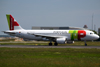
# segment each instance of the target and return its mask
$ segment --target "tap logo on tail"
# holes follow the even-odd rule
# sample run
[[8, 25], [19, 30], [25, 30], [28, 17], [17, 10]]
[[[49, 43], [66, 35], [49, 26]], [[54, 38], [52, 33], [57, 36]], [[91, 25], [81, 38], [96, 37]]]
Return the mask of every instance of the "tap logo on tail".
[[13, 15], [7, 14], [6, 15], [7, 19], [9, 28], [9, 30], [23, 30], [23, 29], [12, 16]]

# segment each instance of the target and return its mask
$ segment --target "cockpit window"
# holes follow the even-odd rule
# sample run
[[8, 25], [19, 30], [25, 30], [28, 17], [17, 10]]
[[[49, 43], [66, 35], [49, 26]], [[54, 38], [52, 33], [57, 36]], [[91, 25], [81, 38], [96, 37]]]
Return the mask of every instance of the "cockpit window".
[[89, 33], [92, 34], [94, 33]]

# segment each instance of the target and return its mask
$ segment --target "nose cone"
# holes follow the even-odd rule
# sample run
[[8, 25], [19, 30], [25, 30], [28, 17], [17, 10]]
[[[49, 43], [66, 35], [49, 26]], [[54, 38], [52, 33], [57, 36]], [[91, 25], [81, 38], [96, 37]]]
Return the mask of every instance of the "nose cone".
[[99, 36], [95, 34], [93, 38], [95, 40], [99, 39]]

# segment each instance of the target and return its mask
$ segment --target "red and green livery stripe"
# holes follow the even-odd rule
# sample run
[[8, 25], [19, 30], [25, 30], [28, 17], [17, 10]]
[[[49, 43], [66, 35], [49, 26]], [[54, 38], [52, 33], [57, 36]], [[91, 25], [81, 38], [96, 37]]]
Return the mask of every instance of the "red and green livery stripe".
[[9, 28], [10, 30], [10, 15], [8, 13], [6, 16], [7, 18]]
[[86, 35], [86, 32], [83, 30], [69, 30], [69, 32], [71, 35], [71, 40], [76, 40], [74, 39], [81, 40], [82, 37], [83, 39]]
[[69, 30], [69, 32], [71, 35], [71, 40], [78, 39], [78, 30]]

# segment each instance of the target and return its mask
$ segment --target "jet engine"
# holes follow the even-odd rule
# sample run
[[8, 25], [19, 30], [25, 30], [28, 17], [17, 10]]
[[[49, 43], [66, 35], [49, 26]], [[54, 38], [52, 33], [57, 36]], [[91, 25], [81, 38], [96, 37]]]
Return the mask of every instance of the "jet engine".
[[60, 44], [64, 44], [67, 43], [66, 38], [58, 38], [57, 37], [56, 42]]

